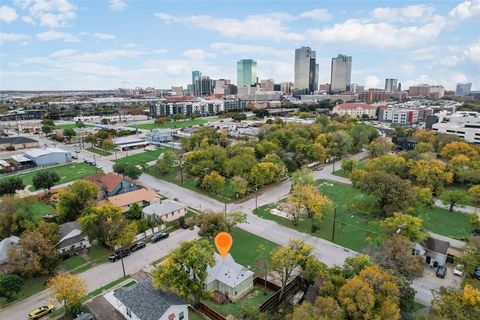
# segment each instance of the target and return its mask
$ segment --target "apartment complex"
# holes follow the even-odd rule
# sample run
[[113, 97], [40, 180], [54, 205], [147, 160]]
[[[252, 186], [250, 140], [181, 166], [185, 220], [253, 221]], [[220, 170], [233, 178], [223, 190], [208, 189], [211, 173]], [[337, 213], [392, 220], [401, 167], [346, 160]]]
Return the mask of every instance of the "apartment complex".
[[332, 113], [341, 116], [346, 115], [354, 117], [361, 117], [365, 115], [372, 119], [376, 117], [377, 106], [369, 105], [365, 103], [343, 103], [338, 105], [333, 108]]

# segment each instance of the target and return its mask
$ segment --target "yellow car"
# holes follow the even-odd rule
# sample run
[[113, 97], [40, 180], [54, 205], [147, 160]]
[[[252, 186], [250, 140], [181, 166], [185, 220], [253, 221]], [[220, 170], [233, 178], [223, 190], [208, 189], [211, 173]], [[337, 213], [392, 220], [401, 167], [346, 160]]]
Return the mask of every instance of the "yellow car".
[[52, 304], [47, 304], [49, 305], [42, 306], [29, 313], [29, 320], [34, 320], [39, 319], [43, 316], [54, 311], [55, 309], [54, 305]]

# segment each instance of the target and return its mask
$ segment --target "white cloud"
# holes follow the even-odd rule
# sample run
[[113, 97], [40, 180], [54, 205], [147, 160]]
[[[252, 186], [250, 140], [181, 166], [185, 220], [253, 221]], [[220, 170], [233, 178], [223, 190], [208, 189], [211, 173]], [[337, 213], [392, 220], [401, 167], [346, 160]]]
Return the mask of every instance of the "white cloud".
[[204, 60], [206, 59], [215, 57], [215, 54], [210, 53], [202, 49], [188, 49], [183, 52], [183, 56], [184, 56], [192, 60]]
[[46, 41], [63, 40], [66, 42], [79, 42], [80, 40], [70, 33], [54, 31], [55, 30], [51, 30], [46, 32], [40, 33], [37, 34], [37, 40], [42, 41]]
[[0, 33], [0, 43], [9, 42], [13, 42], [26, 40], [30, 39], [30, 36], [24, 34], [12, 33]]
[[[475, 64], [480, 68], [480, 41], [476, 41], [478, 42], [474, 43], [466, 48], [464, 52], [465, 57], [471, 62]], [[476, 72], [480, 74], [480, 70], [476, 70], [478, 71]]]
[[378, 23], [365, 22], [354, 19], [347, 20], [344, 22], [320, 29], [309, 29], [305, 31], [311, 41], [320, 44], [333, 43], [337, 45], [345, 44], [372, 48], [405, 48], [424, 43], [426, 39], [435, 40], [446, 25], [445, 18], [440, 16], [434, 16], [431, 21], [420, 26], [397, 26], [387, 23], [382, 22]]
[[15, 0], [15, 3], [23, 9], [28, 11], [29, 15], [21, 18], [27, 23], [34, 24], [36, 20], [41, 26], [45, 26], [51, 28], [56, 28], [66, 26], [68, 22], [76, 17], [75, 11], [76, 7], [67, 0]]
[[433, 17], [434, 9], [432, 6], [424, 5], [410, 5], [400, 8], [391, 8], [387, 7], [381, 8], [377, 8], [372, 11], [372, 17], [378, 20], [388, 22], [393, 22], [397, 21], [401, 22], [420, 21], [424, 21], [429, 19]]
[[5, 6], [0, 6], [0, 21], [2, 21], [8, 23], [12, 22], [16, 20], [18, 16], [14, 8], [4, 5]]
[[245, 53], [254, 54], [273, 54], [279, 51], [271, 47], [254, 45], [242, 44], [223, 42], [216, 42], [209, 45], [211, 49], [223, 53], [232, 53], [241, 54]]
[[378, 88], [381, 83], [381, 81], [378, 77], [371, 75], [369, 76], [367, 76], [364, 81], [365, 88]]
[[439, 66], [452, 67], [456, 66], [460, 63], [464, 61], [464, 58], [460, 56], [454, 55], [448, 55], [450, 56], [445, 56], [433, 62], [435, 63], [432, 64]]
[[205, 15], [197, 15], [176, 17], [162, 12], [153, 14], [166, 23], [181, 23], [185, 25], [219, 33], [222, 36], [228, 38], [255, 39], [264, 39], [276, 41], [299, 41], [303, 39], [302, 35], [298, 33], [290, 31], [282, 24], [287, 20], [291, 20], [293, 16], [283, 13], [274, 13], [263, 15], [251, 15], [243, 19], [225, 18], [221, 18]]
[[301, 18], [308, 18], [319, 21], [328, 21], [332, 19], [332, 15], [329, 13], [327, 9], [315, 9], [301, 13], [298, 17]]
[[449, 15], [454, 18], [461, 19], [463, 20], [472, 18], [478, 16], [480, 17], [480, 0], [472, 0], [470, 1], [466, 1], [461, 3], [454, 8], [449, 12]]
[[107, 0], [108, 5], [109, 9], [113, 11], [118, 12], [122, 11], [126, 9], [127, 5], [124, 0]]
[[116, 39], [116, 36], [112, 34], [102, 33], [95, 33], [94, 32], [93, 37], [99, 40], [112, 40]]
[[56, 57], [54, 58], [63, 57], [67, 57], [72, 55], [76, 53], [76, 50], [72, 49], [64, 49], [56, 51], [51, 54], [50, 53], [50, 57]]

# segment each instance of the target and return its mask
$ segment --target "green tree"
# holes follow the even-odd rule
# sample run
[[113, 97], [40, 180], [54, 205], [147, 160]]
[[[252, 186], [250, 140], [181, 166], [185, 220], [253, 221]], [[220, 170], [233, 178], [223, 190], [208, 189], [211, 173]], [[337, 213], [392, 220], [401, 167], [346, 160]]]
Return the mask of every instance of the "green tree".
[[375, 128], [362, 124], [355, 124], [350, 128], [349, 133], [349, 134], [352, 138], [352, 149], [354, 152], [358, 152], [362, 150], [363, 146], [368, 144], [369, 143], [369, 139], [372, 134], [372, 128], [374, 133], [376, 130]]
[[302, 168], [297, 170], [291, 175], [291, 179], [292, 189], [297, 185], [313, 185], [315, 184], [315, 180], [313, 176], [313, 172], [309, 168], [303, 167]]
[[26, 230], [34, 227], [33, 214], [32, 206], [37, 200], [35, 196], [21, 198], [13, 196], [5, 196], [1, 198], [0, 215], [0, 239], [6, 238], [12, 235], [19, 236]]
[[406, 214], [395, 212], [392, 217], [389, 217], [382, 221], [381, 224], [386, 234], [390, 236], [399, 235], [403, 237], [412, 242], [420, 242], [426, 239], [428, 235], [423, 229], [423, 221], [421, 218]]
[[5, 194], [11, 195], [15, 194], [17, 190], [22, 190], [26, 187], [25, 186], [22, 179], [13, 177], [12, 177], [1, 180], [0, 181], [0, 196], [7, 195]]
[[54, 171], [46, 170], [38, 172], [35, 176], [34, 176], [32, 180], [34, 188], [38, 190], [39, 189], [45, 189], [50, 190], [52, 186], [56, 185], [60, 180], [60, 176]]
[[153, 283], [158, 288], [168, 288], [184, 298], [193, 300], [193, 306], [197, 306], [201, 298], [205, 296], [206, 292], [203, 288], [207, 275], [207, 268], [212, 267], [215, 263], [213, 248], [207, 240], [198, 240], [196, 241], [189, 241], [181, 242], [179, 247], [170, 252], [165, 263], [155, 270], [153, 274]]
[[455, 206], [463, 206], [463, 205], [468, 199], [468, 195], [466, 191], [459, 189], [455, 189], [457, 190], [452, 190], [446, 191], [440, 196], [440, 200], [441, 198], [443, 204], [449, 206], [449, 212], [453, 212]]
[[250, 176], [254, 184], [260, 187], [274, 182], [278, 180], [285, 175], [286, 170], [284, 165], [282, 164], [271, 162], [261, 162], [253, 166], [251, 172]]
[[236, 195], [236, 197], [245, 195], [248, 191], [248, 181], [242, 177], [240, 176], [235, 176], [231, 179], [230, 183], [230, 187], [231, 186]]
[[247, 223], [247, 216], [245, 213], [239, 212], [229, 212], [225, 214], [225, 219], [228, 232], [232, 232], [233, 229], [239, 224], [243, 223]]
[[223, 187], [225, 183], [225, 178], [222, 176], [216, 171], [212, 171], [212, 172], [204, 176], [203, 181], [202, 179], [201, 187], [206, 191], [211, 192], [215, 194], [219, 194]]
[[205, 211], [200, 214], [196, 215], [193, 219], [193, 224], [198, 226], [200, 229], [200, 235], [205, 236], [212, 238], [217, 234], [222, 231], [227, 231], [227, 223], [226, 218], [224, 213], [220, 212], [209, 211]]
[[136, 222], [131, 222], [127, 224], [126, 224], [119, 232], [114, 242], [117, 247], [124, 248], [129, 247], [135, 239], [135, 236], [139, 233], [138, 228], [138, 226]]
[[336, 131], [331, 135], [329, 140], [328, 147], [330, 154], [333, 158], [333, 165], [332, 172], [336, 171], [335, 170], [335, 160], [336, 160], [345, 156], [350, 152], [352, 144], [352, 138], [344, 131]]
[[388, 153], [393, 147], [393, 143], [392, 143], [390, 138], [380, 136], [375, 139], [368, 145], [367, 150], [371, 152], [371, 157], [374, 158]]
[[70, 143], [72, 138], [77, 135], [74, 129], [72, 128], [66, 128], [64, 129], [63, 130], [63, 136], [67, 138], [68, 143]]
[[140, 169], [135, 165], [130, 164], [126, 166], [124, 170], [124, 175], [132, 179], [133, 180], [137, 180], [140, 176], [142, 173]]
[[379, 171], [377, 172], [373, 172], [364, 176], [357, 182], [356, 187], [365, 192], [374, 195], [376, 199], [378, 207], [383, 213], [385, 216], [389, 216], [398, 211], [405, 211], [411, 207], [415, 199], [415, 195], [412, 187], [410, 181], [399, 178], [398, 176]]
[[166, 175], [171, 173], [174, 172], [175, 168], [175, 164], [176, 158], [175, 153], [172, 151], [167, 151], [163, 153], [162, 153], [157, 161], [155, 165], [155, 167], [160, 175]]
[[118, 174], [123, 175], [125, 175], [125, 170], [128, 165], [129, 164], [123, 163], [117, 163], [113, 165], [113, 171]]
[[68, 189], [62, 190], [59, 194], [59, 200], [56, 207], [57, 213], [63, 221], [72, 221], [79, 217], [82, 214], [83, 210], [94, 204], [97, 198], [98, 192], [98, 187], [93, 183], [83, 180], [78, 180], [71, 185]]
[[7, 274], [3, 275], [0, 275], [0, 297], [3, 297], [7, 299], [7, 301], [11, 301], [15, 300], [16, 295], [19, 293], [24, 283], [24, 280], [19, 276], [15, 274]]
[[441, 288], [439, 297], [435, 299], [432, 304], [433, 319], [470, 320], [477, 320], [480, 313], [480, 290], [473, 287], [468, 283], [463, 289], [458, 289], [448, 290], [444, 288]]
[[81, 128], [85, 127], [85, 125], [83, 121], [79, 119], [80, 120], [77, 120], [75, 124], [77, 128]]
[[475, 208], [475, 215], [477, 210], [480, 205], [480, 185], [474, 185], [468, 189], [468, 195]]
[[232, 118], [235, 122], [242, 122], [240, 121], [245, 120], [247, 119], [247, 115], [243, 113], [237, 113], [233, 115]]
[[346, 174], [347, 176], [351, 174], [358, 164], [358, 160], [354, 159], [343, 159], [341, 165], [341, 167]]
[[128, 210], [125, 214], [126, 218], [133, 220], [137, 220], [141, 219], [142, 215], [142, 209], [138, 203], [135, 203], [131, 205]]

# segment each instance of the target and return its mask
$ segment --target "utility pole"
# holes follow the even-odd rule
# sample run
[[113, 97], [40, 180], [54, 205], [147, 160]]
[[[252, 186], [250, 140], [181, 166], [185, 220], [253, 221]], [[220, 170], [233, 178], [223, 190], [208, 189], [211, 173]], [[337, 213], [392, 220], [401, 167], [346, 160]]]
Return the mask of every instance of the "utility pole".
[[258, 193], [257, 195], [258, 188], [259, 187], [255, 186], [255, 214], [257, 214], [258, 204]]
[[333, 225], [332, 239], [331, 242], [334, 242], [335, 237], [335, 233], [336, 217], [336, 206], [334, 209]]
[[226, 199], [224, 203], [225, 204], [225, 208], [224, 211], [226, 215], [227, 212], [227, 203]]
[[124, 278], [126, 275], [124, 263], [123, 257], [123, 253], [121, 253], [121, 259], [123, 274]]

